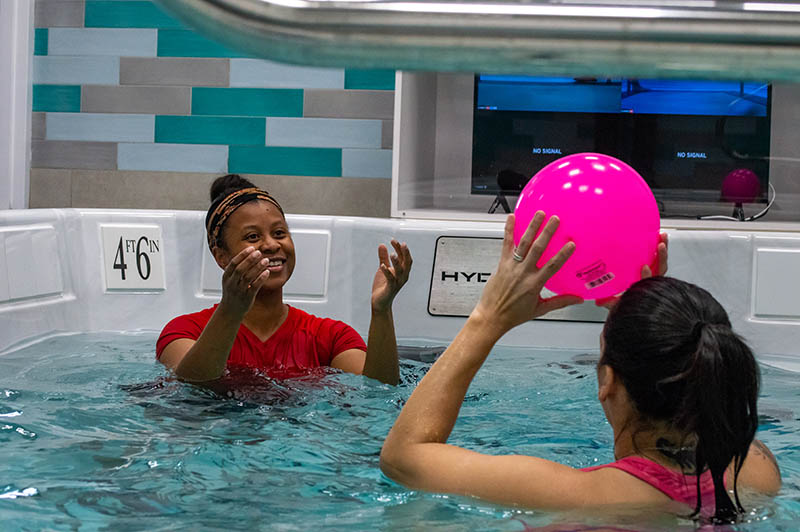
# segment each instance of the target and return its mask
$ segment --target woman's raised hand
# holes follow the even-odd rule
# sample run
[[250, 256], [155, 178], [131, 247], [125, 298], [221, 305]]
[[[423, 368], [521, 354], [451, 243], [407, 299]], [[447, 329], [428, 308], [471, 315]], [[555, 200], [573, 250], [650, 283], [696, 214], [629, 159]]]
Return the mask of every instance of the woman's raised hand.
[[371, 301], [373, 312], [385, 312], [390, 310], [394, 298], [407, 281], [410, 273], [413, 260], [407, 245], [392, 239], [391, 244], [395, 251], [390, 257], [387, 247], [382, 244], [378, 246], [379, 268], [375, 275], [373, 283]]
[[225, 268], [222, 278], [222, 297], [220, 305], [228, 311], [243, 316], [250, 310], [254, 302], [256, 294], [269, 276], [269, 259], [253, 247], [249, 246], [232, 258]]
[[[662, 276], [666, 274], [668, 267], [668, 237], [667, 233], [659, 233], [659, 243], [657, 247], [657, 256], [654, 264], [641, 266], [641, 279], [649, 278], [655, 275]], [[618, 303], [621, 295], [617, 295], [595, 300], [595, 305], [604, 307], [610, 310]]]
[[505, 234], [501, 256], [496, 272], [492, 275], [483, 291], [479, 302], [473, 311], [473, 315], [482, 319], [493, 328], [498, 337], [518, 325], [557, 309], [583, 302], [582, 298], [572, 295], [561, 295], [542, 299], [541, 292], [546, 281], [556, 273], [573, 253], [575, 246], [574, 242], [568, 242], [549, 260], [540, 269], [537, 265], [559, 224], [559, 219], [555, 216], [550, 217], [539, 236], [534, 238], [544, 221], [545, 214], [539, 210], [532, 219], [518, 246], [514, 247], [513, 238], [515, 218], [513, 214], [508, 216], [505, 227]]

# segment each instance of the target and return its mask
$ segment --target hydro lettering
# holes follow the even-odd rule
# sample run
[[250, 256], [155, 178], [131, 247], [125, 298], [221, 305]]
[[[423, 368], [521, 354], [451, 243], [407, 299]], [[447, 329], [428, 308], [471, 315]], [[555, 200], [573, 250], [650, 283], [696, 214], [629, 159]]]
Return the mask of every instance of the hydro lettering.
[[448, 281], [473, 283], [485, 283], [491, 275], [491, 273], [479, 272], [453, 272], [441, 271], [441, 281], [444, 282]]

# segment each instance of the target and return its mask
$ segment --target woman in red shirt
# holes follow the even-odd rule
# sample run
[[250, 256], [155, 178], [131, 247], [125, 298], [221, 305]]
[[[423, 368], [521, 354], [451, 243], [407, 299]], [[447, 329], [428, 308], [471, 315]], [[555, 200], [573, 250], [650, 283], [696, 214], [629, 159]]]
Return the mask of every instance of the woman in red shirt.
[[408, 279], [412, 259], [406, 244], [391, 240], [395, 253], [390, 257], [384, 244], [378, 247], [379, 267], [374, 279], [371, 298], [372, 314], [366, 346], [356, 331], [343, 322], [310, 315], [283, 302], [283, 287], [289, 279], [295, 266], [295, 249], [282, 208], [272, 196], [238, 175], [232, 174], [218, 178], [211, 186], [211, 204], [206, 219], [208, 244], [217, 263], [223, 269], [221, 302], [212, 308], [175, 318], [166, 325], [157, 342], [157, 358], [184, 380], [199, 382], [220, 378], [227, 366], [243, 366], [281, 375], [323, 366], [328, 366], [377, 379], [385, 383], [396, 384], [399, 378], [397, 348], [391, 307], [394, 298]]

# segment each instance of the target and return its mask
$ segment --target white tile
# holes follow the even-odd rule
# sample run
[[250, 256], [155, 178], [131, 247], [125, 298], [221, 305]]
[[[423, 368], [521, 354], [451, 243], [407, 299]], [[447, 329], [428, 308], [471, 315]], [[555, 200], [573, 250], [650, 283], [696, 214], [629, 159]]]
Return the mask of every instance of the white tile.
[[[30, 274], [34, 277], [36, 285], [36, 296], [43, 296], [63, 293], [63, 283], [60, 265], [62, 261], [58, 249], [57, 235], [54, 228], [31, 231], [30, 238], [37, 257], [41, 257], [41, 259], [30, 261]], [[66, 263], [66, 257], [62, 260]]]
[[231, 58], [230, 63], [230, 87], [284, 88], [301, 88], [344, 89], [344, 69], [338, 69], [296, 66], [259, 59], [243, 59]]
[[391, 178], [392, 166], [392, 150], [366, 149], [342, 149], [342, 177]]
[[156, 57], [157, 51], [157, 29], [85, 28], [50, 28], [48, 35], [48, 56], [74, 56], [78, 55], [93, 56]]
[[9, 300], [8, 269], [5, 248], [5, 234], [0, 231], [0, 302]]
[[222, 293], [221, 285], [223, 270], [217, 264], [207, 245], [203, 245], [205, 249], [201, 264], [201, 281], [200, 292], [205, 296], [218, 296]]
[[103, 56], [83, 57], [34, 56], [33, 63], [33, 73], [32, 80], [34, 84], [84, 84], [115, 85], [119, 84], [119, 77], [120, 61], [119, 57]]
[[58, 257], [48, 257], [40, 254], [34, 249], [29, 232], [25, 230], [16, 230], [5, 233], [5, 250], [8, 272], [9, 299], [31, 298], [37, 295], [36, 280], [32, 274], [34, 261], [45, 260], [57, 261]]
[[800, 269], [800, 249], [791, 249], [757, 248], [756, 253], [755, 285], [754, 304], [754, 315], [762, 317], [771, 317], [795, 319], [800, 319], [800, 285], [797, 281], [797, 273]]
[[228, 146], [214, 145], [162, 144], [119, 143], [118, 148], [118, 170], [194, 172], [215, 173], [227, 173]]
[[47, 113], [46, 120], [46, 136], [48, 140], [66, 140], [116, 142], [154, 142], [155, 115], [72, 113]]
[[287, 298], [320, 298], [326, 295], [328, 272], [328, 265], [330, 258], [330, 232], [322, 230], [294, 230], [291, 234], [295, 245], [296, 257], [296, 265], [292, 276], [284, 287], [284, 293]]
[[337, 119], [317, 118], [274, 118], [268, 117], [266, 121], [266, 145], [271, 146], [357, 148], [373, 148], [378, 150], [381, 146], [382, 124], [380, 120]]

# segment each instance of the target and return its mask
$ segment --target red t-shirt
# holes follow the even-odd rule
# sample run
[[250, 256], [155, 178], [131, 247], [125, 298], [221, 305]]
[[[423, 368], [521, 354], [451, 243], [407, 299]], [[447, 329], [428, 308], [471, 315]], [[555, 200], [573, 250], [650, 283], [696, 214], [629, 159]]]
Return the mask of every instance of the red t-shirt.
[[[235, 339], [228, 361], [228, 366], [245, 366], [262, 370], [284, 370], [307, 369], [330, 365], [335, 356], [348, 349], [358, 349], [366, 351], [366, 346], [361, 336], [351, 327], [343, 322], [325, 318], [320, 318], [293, 307], [289, 306], [288, 316], [283, 324], [264, 343], [244, 325], [241, 325]], [[170, 321], [164, 328], [157, 341], [156, 350], [156, 358], [160, 357], [165, 347], [173, 341], [181, 338], [198, 339], [218, 305], [201, 311], [177, 317]]]

